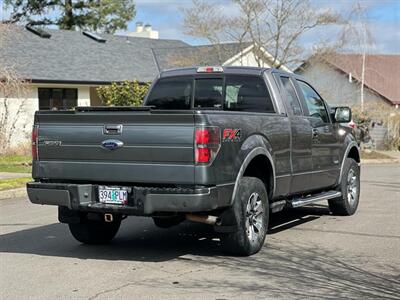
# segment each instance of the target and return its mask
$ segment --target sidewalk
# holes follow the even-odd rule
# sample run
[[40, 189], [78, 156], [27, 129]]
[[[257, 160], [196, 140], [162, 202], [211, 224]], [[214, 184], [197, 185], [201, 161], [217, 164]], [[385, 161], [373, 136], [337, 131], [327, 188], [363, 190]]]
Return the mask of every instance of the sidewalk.
[[400, 160], [400, 151], [383, 151], [377, 150], [376, 152], [390, 156], [396, 159]]
[[[0, 191], [0, 200], [2, 200], [14, 198], [25, 197], [27, 196], [25, 187], [21, 187], [23, 188], [19, 188], [4, 190]], [[2, 180], [20, 178], [31, 177], [30, 173], [20, 173], [4, 172], [0, 172], [0, 180]]]
[[0, 172], [0, 180], [4, 179], [8, 179], [19, 178], [29, 177], [31, 176], [30, 173], [21, 173], [5, 172]]
[[389, 151], [373, 150], [376, 152], [390, 157], [392, 158], [374, 159], [361, 159], [361, 163], [364, 164], [385, 164], [396, 163], [400, 163], [400, 151]]

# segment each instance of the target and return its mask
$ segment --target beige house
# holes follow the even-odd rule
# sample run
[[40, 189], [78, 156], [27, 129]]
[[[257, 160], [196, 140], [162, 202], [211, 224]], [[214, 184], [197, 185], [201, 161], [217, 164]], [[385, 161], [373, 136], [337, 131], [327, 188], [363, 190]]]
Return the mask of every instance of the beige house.
[[[322, 60], [318, 59], [312, 58], [299, 67], [295, 72], [305, 76], [316, 88], [327, 102], [332, 105], [361, 106], [361, 88], [362, 66], [362, 56], [357, 54], [337, 54]], [[383, 147], [384, 139], [387, 129], [383, 124], [385, 120], [389, 115], [388, 111], [397, 112], [400, 110], [400, 87], [398, 78], [400, 78], [400, 55], [367, 55], [365, 59], [364, 88], [364, 106], [366, 110], [382, 110], [382, 116], [374, 120], [374, 126], [371, 131], [371, 136], [377, 148]]]
[[[359, 105], [361, 100], [360, 87], [362, 73], [362, 56], [357, 54], [339, 54], [331, 56], [324, 60], [312, 58], [299, 67], [295, 72], [307, 77], [315, 86], [324, 98], [330, 103], [334, 105]], [[364, 104], [380, 103], [388, 106], [394, 109], [400, 107], [400, 88], [397, 80], [400, 76], [400, 55], [367, 55], [365, 61]]]
[[12, 146], [28, 142], [33, 121], [34, 111], [39, 110], [70, 109], [77, 106], [92, 106], [101, 104], [96, 92], [97, 87], [115, 82], [135, 79], [141, 82], [148, 82], [153, 80], [161, 70], [185, 66], [201, 65], [260, 66], [269, 67], [271, 63], [271, 57], [266, 51], [262, 51], [257, 57], [254, 53], [254, 46], [249, 43], [229, 43], [218, 45], [190, 46], [182, 41], [174, 40], [157, 39], [155, 34], [149, 35], [151, 28], [148, 27], [137, 33], [150, 37], [137, 37], [133, 34], [123, 36], [104, 34], [95, 34], [88, 32], [57, 30], [40, 30], [30, 27], [24, 28], [16, 26], [14, 36], [0, 47], [0, 63], [16, 69], [18, 75], [28, 82], [26, 93], [12, 95], [6, 98], [0, 94], [0, 119], [2, 126], [0, 133], [7, 136], [2, 142]]

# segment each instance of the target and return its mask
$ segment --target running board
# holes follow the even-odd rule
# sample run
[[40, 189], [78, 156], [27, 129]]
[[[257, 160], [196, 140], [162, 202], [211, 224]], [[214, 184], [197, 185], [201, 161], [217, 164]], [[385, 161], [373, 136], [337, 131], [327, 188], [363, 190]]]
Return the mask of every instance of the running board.
[[327, 192], [319, 193], [319, 194], [306, 197], [296, 198], [293, 199], [288, 201], [288, 206], [294, 208], [304, 206], [309, 204], [312, 203], [320, 201], [327, 200], [339, 197], [343, 194], [339, 191], [329, 191]]

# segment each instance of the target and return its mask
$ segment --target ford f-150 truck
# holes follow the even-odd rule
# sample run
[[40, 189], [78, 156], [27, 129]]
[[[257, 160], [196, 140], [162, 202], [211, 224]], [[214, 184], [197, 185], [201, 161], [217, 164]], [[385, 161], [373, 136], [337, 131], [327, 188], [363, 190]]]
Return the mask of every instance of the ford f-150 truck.
[[353, 215], [357, 209], [360, 193], [360, 153], [351, 128], [339, 124], [351, 121], [351, 110], [346, 107], [329, 107], [307, 80], [297, 75], [273, 69], [245, 67], [200, 67], [162, 71], [153, 83], [142, 107], [79, 107], [69, 111], [36, 111], [32, 135], [33, 182], [27, 184], [29, 199], [33, 203], [59, 206], [59, 222], [67, 223], [72, 234], [79, 242], [95, 244], [108, 242], [115, 236], [123, 219], [131, 215], [152, 217], [157, 226], [166, 228], [187, 220], [211, 224], [219, 234], [223, 248], [233, 254], [250, 255], [258, 252], [264, 243], [268, 227], [269, 215], [286, 207], [297, 207], [327, 199], [332, 214]]

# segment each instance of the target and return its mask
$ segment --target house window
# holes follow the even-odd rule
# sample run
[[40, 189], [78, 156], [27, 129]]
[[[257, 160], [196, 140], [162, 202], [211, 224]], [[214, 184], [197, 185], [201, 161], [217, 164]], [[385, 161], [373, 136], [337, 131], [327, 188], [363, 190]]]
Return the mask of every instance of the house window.
[[41, 110], [64, 110], [71, 109], [77, 106], [77, 96], [78, 92], [77, 89], [53, 88], [38, 88], [39, 108]]

